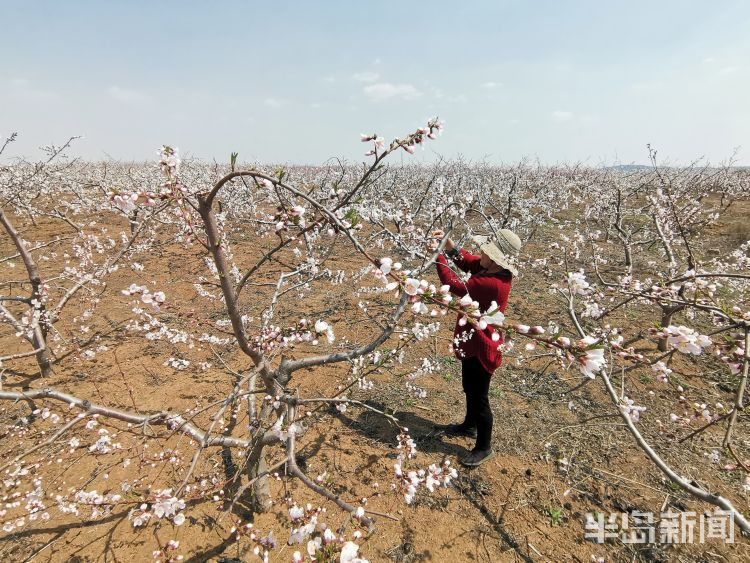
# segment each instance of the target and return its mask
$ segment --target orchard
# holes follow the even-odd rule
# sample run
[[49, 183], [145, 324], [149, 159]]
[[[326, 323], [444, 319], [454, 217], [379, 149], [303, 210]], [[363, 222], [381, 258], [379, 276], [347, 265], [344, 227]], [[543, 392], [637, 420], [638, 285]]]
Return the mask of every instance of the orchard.
[[[409, 156], [428, 144], [439, 144], [444, 124], [437, 118], [394, 140], [374, 133], [361, 134], [364, 163], [308, 167], [243, 163], [235, 153], [222, 164], [183, 159], [177, 147], [164, 145], [149, 163], [83, 162], [70, 156], [75, 140], [47, 148], [47, 158], [33, 163], [13, 156], [15, 134], [5, 139], [0, 156], [0, 407], [3, 560], [88, 556], [93, 541], [114, 558], [171, 561], [225, 554], [224, 560], [320, 561], [419, 560], [411, 523], [460, 513], [488, 527], [481, 542], [489, 560], [554, 558], [555, 542], [547, 532], [563, 525], [572, 530], [567, 550], [595, 560], [625, 546], [581, 541], [591, 523], [584, 513], [683, 510], [728, 513], [736, 536], [725, 557], [746, 557], [750, 512], [750, 452], [747, 379], [750, 366], [750, 173], [732, 164], [671, 166], [648, 146], [649, 166], [635, 169], [570, 165], [546, 166], [527, 160], [503, 166], [444, 159], [432, 165], [409, 164]], [[431, 423], [450, 422], [461, 387], [455, 379], [452, 332], [454, 320], [473, 331], [492, 331], [504, 363], [493, 377], [496, 459], [473, 471], [455, 463], [459, 447], [434, 434]], [[493, 235], [501, 229], [513, 229], [524, 243], [508, 310], [482, 309], [471, 295], [455, 296], [435, 275], [435, 263], [449, 237], [471, 251], [473, 235]], [[440, 560], [453, 546], [436, 541], [430, 554]]]

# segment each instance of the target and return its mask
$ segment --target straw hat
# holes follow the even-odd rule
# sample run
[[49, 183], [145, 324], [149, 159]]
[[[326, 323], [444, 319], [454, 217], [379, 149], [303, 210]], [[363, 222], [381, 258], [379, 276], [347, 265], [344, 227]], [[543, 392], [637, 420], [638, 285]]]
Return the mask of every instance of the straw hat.
[[473, 236], [473, 240], [480, 248], [491, 260], [500, 266], [510, 271], [514, 276], [518, 274], [517, 265], [522, 244], [520, 239], [515, 233], [508, 229], [500, 229], [497, 233], [497, 238], [486, 236]]

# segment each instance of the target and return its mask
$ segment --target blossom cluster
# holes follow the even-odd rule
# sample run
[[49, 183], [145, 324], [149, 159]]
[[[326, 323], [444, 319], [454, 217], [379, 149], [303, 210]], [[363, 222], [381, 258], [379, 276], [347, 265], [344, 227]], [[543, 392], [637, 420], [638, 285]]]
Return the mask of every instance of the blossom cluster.
[[341, 563], [368, 563], [367, 559], [360, 558], [358, 554], [360, 546], [353, 541], [346, 541], [344, 537], [335, 533], [326, 524], [321, 524], [322, 532], [316, 535], [306, 543], [306, 553], [304, 554], [299, 551], [294, 552], [291, 559], [292, 563], [301, 563], [305, 561], [315, 562], [320, 561], [333, 561], [337, 560]]
[[168, 519], [172, 521], [174, 525], [179, 526], [185, 522], [185, 516], [182, 511], [186, 505], [184, 501], [172, 494], [172, 489], [162, 489], [154, 492], [152, 501], [143, 503], [129, 512], [128, 519], [131, 520], [134, 528], [146, 525], [152, 518], [159, 519]]
[[713, 422], [728, 411], [727, 407], [723, 403], [717, 402], [712, 406], [704, 402], [691, 402], [683, 395], [684, 389], [678, 385], [678, 391], [680, 392], [679, 401], [685, 408], [681, 415], [674, 413], [670, 413], [670, 421], [676, 423], [688, 426], [695, 421], [699, 421], [703, 424]]
[[162, 170], [165, 174], [174, 175], [178, 173], [181, 161], [178, 154], [179, 150], [177, 147], [173, 147], [166, 145], [164, 145], [157, 150], [157, 154], [160, 156], [159, 164]]
[[178, 358], [170, 357], [162, 363], [164, 367], [169, 366], [178, 371], [182, 371], [187, 369], [191, 363], [189, 361], [183, 358]]
[[173, 344], [187, 343], [189, 348], [194, 347], [193, 336], [189, 333], [179, 329], [174, 329], [169, 326], [140, 307], [134, 307], [132, 310], [134, 314], [138, 315], [141, 320], [131, 319], [127, 324], [127, 330], [135, 332], [143, 332], [146, 339], [150, 341], [160, 340], [164, 339]]
[[639, 406], [635, 405], [635, 401], [624, 395], [621, 400], [620, 409], [626, 414], [635, 422], [639, 421], [641, 412], [645, 411], [647, 407]]
[[448, 487], [453, 479], [457, 478], [458, 474], [455, 468], [451, 467], [450, 461], [446, 459], [442, 465], [432, 464], [426, 470], [422, 469], [414, 470], [405, 470], [400, 462], [394, 465], [394, 472], [397, 482], [391, 486], [395, 489], [400, 489], [404, 497], [404, 501], [409, 505], [413, 502], [420, 486], [423, 485], [430, 492], [434, 492], [436, 486]]
[[156, 150], [159, 157], [159, 165], [167, 181], [162, 183], [158, 192], [143, 190], [125, 190], [114, 188], [109, 191], [107, 195], [114, 206], [127, 214], [132, 213], [139, 204], [149, 207], [154, 207], [158, 199], [174, 199], [178, 207], [175, 213], [178, 217], [187, 217], [183, 199], [187, 191], [186, 187], [180, 183], [177, 178], [181, 162], [177, 148], [165, 145]]
[[715, 354], [727, 365], [731, 373], [735, 375], [739, 374], [742, 370], [743, 364], [750, 353], [745, 347], [745, 337], [744, 333], [737, 331], [733, 331], [726, 335], [725, 340], [715, 347]]
[[151, 293], [148, 287], [133, 283], [128, 288], [124, 289], [121, 293], [128, 296], [136, 295], [140, 295], [140, 299], [143, 303], [151, 306], [157, 313], [160, 309], [160, 306], [164, 304], [166, 297], [164, 291], [158, 291]]
[[[390, 152], [400, 147], [408, 153], [413, 154], [417, 146], [421, 146], [426, 139], [434, 140], [444, 127], [444, 123], [436, 117], [429, 120], [425, 126], [420, 127], [414, 132], [408, 135], [403, 139], [396, 139], [391, 143], [387, 152]], [[366, 156], [378, 156], [378, 151], [384, 149], [385, 143], [383, 138], [374, 133], [372, 134], [361, 134], [360, 138], [362, 142], [373, 142], [373, 148], [364, 154]]]
[[667, 345], [685, 354], [700, 355], [704, 348], [711, 346], [712, 342], [708, 336], [702, 335], [690, 328], [683, 325], [675, 326], [670, 325], [658, 333], [658, 337], [666, 338]]
[[[96, 490], [86, 491], [76, 491], [74, 498], [76, 504], [87, 505], [91, 507], [91, 513], [90, 518], [95, 519], [100, 516], [109, 514], [112, 506], [122, 500], [122, 496], [118, 494], [99, 494]], [[58, 504], [62, 501], [58, 496]], [[77, 508], [74, 513], [78, 514]]]
[[436, 139], [437, 135], [442, 131], [444, 127], [443, 122], [436, 118], [431, 118], [426, 125], [427, 126], [420, 127], [413, 133], [409, 135], [403, 140], [396, 139], [393, 143], [404, 149], [408, 153], [413, 154], [416, 147], [422, 145], [425, 139]]
[[582, 270], [578, 272], [572, 272], [568, 273], [568, 279], [567, 277], [568, 286], [572, 294], [579, 295], [587, 295], [590, 289], [590, 285], [585, 276]]
[[108, 194], [113, 205], [125, 213], [129, 214], [136, 209], [139, 203], [147, 207], [152, 207], [156, 205], [156, 201], [157, 195], [153, 193], [145, 191], [137, 191], [127, 192], [113, 191]]
[[370, 156], [377, 155], [377, 151], [384, 148], [385, 140], [377, 135], [378, 134], [361, 134], [361, 142], [373, 142], [373, 148], [364, 154], [366, 156]]
[[306, 225], [305, 217], [304, 216], [306, 211], [305, 207], [298, 205], [287, 208], [279, 206], [276, 213], [273, 218], [275, 225], [276, 234], [288, 230], [290, 224], [297, 226], [301, 229], [304, 229]]
[[325, 508], [318, 507], [314, 508], [309, 502], [305, 508], [300, 507], [295, 503], [289, 508], [288, 513], [294, 527], [291, 532], [288, 542], [288, 545], [301, 544], [311, 535], [316, 531], [319, 516], [325, 513]]
[[[288, 541], [289, 545], [305, 544], [305, 553], [296, 550], [292, 556], [292, 561], [296, 563], [304, 561], [336, 560], [341, 561], [367, 563], [364, 559], [358, 558], [359, 545], [352, 541], [347, 541], [343, 534], [335, 534], [325, 522], [319, 523], [319, 517], [325, 516], [326, 508], [314, 507], [308, 503], [304, 508], [288, 500], [291, 504], [288, 512], [293, 528]], [[355, 520], [362, 521], [365, 513], [361, 506], [352, 515]], [[363, 534], [357, 529], [353, 534], [353, 540], [359, 540]]]
[[164, 547], [153, 551], [152, 555], [156, 563], [175, 563], [184, 560], [184, 556], [176, 552], [178, 551], [180, 542], [176, 540], [169, 540]]
[[658, 361], [652, 365], [652, 369], [656, 376], [657, 381], [664, 383], [667, 383], [669, 380], [669, 376], [673, 371], [662, 361]]
[[585, 348], [585, 353], [577, 357], [579, 364], [579, 368], [582, 374], [590, 378], [595, 378], [596, 374], [604, 369], [607, 363], [604, 353], [604, 348], [599, 344], [599, 340], [591, 336], [587, 336], [579, 341], [579, 346]]
[[459, 475], [447, 459], [439, 466], [435, 464], [430, 465], [427, 470], [422, 469], [414, 470], [405, 470], [404, 465], [407, 461], [416, 457], [417, 453], [415, 441], [408, 435], [408, 429], [404, 427], [400, 429], [397, 439], [398, 461], [394, 466], [394, 473], [397, 482], [391, 486], [395, 489], [400, 489], [407, 504], [411, 504], [414, 500], [420, 485], [424, 485], [430, 492], [434, 492], [436, 484], [447, 488], [452, 480]]
[[253, 337], [253, 342], [256, 347], [266, 352], [281, 348], [292, 347], [296, 344], [305, 342], [318, 346], [320, 337], [325, 337], [328, 343], [331, 344], [335, 341], [335, 335], [332, 326], [326, 321], [320, 319], [313, 321], [304, 318], [299, 320], [296, 326], [283, 328], [279, 326], [271, 326], [263, 327], [258, 335]]
[[[494, 300], [486, 312], [479, 311], [479, 304], [468, 293], [455, 302], [450, 290], [450, 286], [446, 284], [438, 287], [424, 279], [420, 279], [409, 277], [410, 270], [403, 270], [401, 262], [394, 262], [389, 256], [379, 259], [379, 267], [373, 270], [375, 277], [385, 283], [386, 290], [390, 291], [398, 289], [407, 294], [411, 303], [411, 310], [414, 314], [445, 315], [449, 309], [459, 312], [459, 325], [463, 326], [470, 322], [481, 330], [485, 330], [490, 326], [502, 327], [505, 319], [503, 314], [499, 309], [497, 304]], [[491, 330], [490, 335], [493, 341], [500, 341], [500, 335]], [[389, 274], [395, 281], [387, 281]], [[435, 307], [430, 309], [427, 303], [431, 303]]]
[[243, 523], [240, 521], [235, 521], [235, 525], [231, 528], [230, 533], [238, 538], [245, 538], [253, 544], [253, 553], [261, 558], [266, 563], [268, 563], [270, 552], [277, 547], [277, 542], [273, 536], [273, 532], [269, 532], [266, 536], [257, 532], [253, 524], [249, 522]]

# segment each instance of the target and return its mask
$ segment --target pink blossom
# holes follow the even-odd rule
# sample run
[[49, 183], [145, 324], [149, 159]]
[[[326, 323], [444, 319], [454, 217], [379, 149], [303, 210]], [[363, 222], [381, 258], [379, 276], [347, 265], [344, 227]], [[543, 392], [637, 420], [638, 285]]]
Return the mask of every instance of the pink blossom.
[[[579, 368], [582, 374], [590, 378], [595, 378], [595, 374], [602, 370], [606, 366], [606, 361], [603, 348], [593, 348], [586, 351], [585, 355], [578, 358], [579, 364], [580, 362]], [[592, 337], [588, 336], [579, 341], [579, 346], [585, 346], [587, 347], [595, 344], [599, 341]]]
[[407, 278], [407, 279], [404, 285], [404, 290], [408, 295], [413, 296], [417, 295], [420, 289], [420, 284], [419, 280], [412, 278]]
[[585, 295], [590, 287], [589, 283], [586, 280], [584, 273], [582, 272], [574, 272], [568, 273], [568, 283], [570, 290], [572, 294]]
[[411, 309], [413, 313], [418, 314], [426, 314], [428, 313], [428, 309], [426, 305], [420, 301], [416, 301], [412, 306]]
[[621, 410], [626, 414], [629, 415], [634, 422], [638, 422], [640, 418], [640, 413], [646, 410], [646, 407], [638, 406], [635, 405], [633, 400], [628, 398], [627, 396], [623, 396], [622, 403], [620, 406]]
[[380, 269], [383, 274], [386, 275], [390, 273], [392, 265], [392, 259], [388, 257], [385, 257], [380, 259]]
[[696, 331], [685, 326], [669, 326], [662, 332], [666, 336], [668, 345], [683, 353], [695, 355], [700, 355], [703, 349], [711, 345], [711, 341], [709, 337], [699, 334]]

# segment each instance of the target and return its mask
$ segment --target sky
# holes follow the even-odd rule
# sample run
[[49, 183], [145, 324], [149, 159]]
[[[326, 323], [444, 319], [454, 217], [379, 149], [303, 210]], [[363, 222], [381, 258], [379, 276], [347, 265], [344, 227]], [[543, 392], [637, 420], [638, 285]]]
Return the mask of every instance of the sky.
[[750, 2], [743, 0], [701, 1], [501, 0], [479, 1], [263, 1], [16, 1], [0, 0], [0, 135], [18, 131], [19, 139], [2, 157], [38, 157], [40, 147], [81, 134], [69, 153], [87, 159], [150, 160], [163, 143], [179, 147], [182, 154], [225, 162], [234, 150], [242, 161], [319, 164], [334, 156], [357, 162], [366, 160], [360, 133], [376, 133], [388, 139], [405, 135], [436, 115], [445, 122], [444, 134], [407, 160], [426, 163], [440, 157], [506, 163], [529, 157], [545, 163], [582, 162], [591, 165], [648, 162], [647, 142], [657, 149], [660, 157], [676, 165], [703, 157], [716, 164], [737, 154], [738, 164], [750, 165]]

